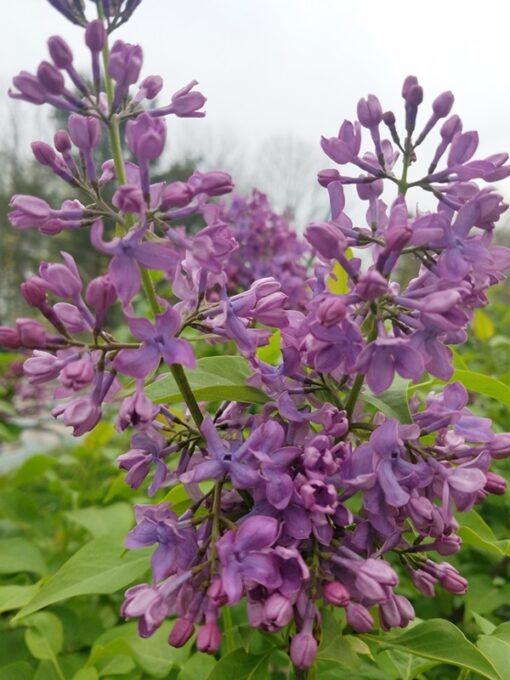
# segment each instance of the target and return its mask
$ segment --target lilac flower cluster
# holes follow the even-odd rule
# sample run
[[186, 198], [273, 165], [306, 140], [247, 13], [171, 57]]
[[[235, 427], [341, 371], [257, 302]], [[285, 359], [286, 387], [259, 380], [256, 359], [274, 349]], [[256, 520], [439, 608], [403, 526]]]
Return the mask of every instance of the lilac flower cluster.
[[[501, 280], [510, 263], [510, 250], [492, 244], [495, 223], [507, 206], [491, 187], [480, 188], [474, 179], [491, 182], [510, 175], [506, 153], [472, 161], [478, 143], [476, 132], [463, 132], [449, 91], [436, 98], [422, 131], [414, 135], [423, 92], [414, 76], [404, 82], [405, 133], [400, 137], [393, 112], [384, 112], [374, 94], [358, 103], [358, 122], [344, 121], [337, 136], [321, 140], [325, 153], [338, 165], [355, 166], [353, 177], [331, 168], [318, 174], [331, 199], [331, 220], [309, 225], [305, 234], [315, 254], [313, 274], [305, 285], [298, 256], [303, 249], [260, 194], [222, 207], [214, 199], [233, 190], [232, 179], [224, 172], [193, 173], [187, 182], [151, 183], [151, 163], [162, 154], [166, 138], [165, 116], [200, 117], [205, 98], [190, 84], [172, 96], [169, 106], [144, 109], [144, 101], [154, 99], [164, 85], [158, 76], [148, 76], [137, 85], [143, 63], [141, 47], [117, 40], [109, 51], [106, 33], [138, 3], [102, 1], [98, 18], [85, 25], [85, 41], [91, 53], [92, 77], [88, 83], [74, 71], [71, 49], [60, 37], [49, 38], [50, 57], [33, 75], [24, 72], [15, 78], [15, 97], [69, 111], [68, 130], [57, 131], [53, 146], [43, 141], [33, 143], [35, 158], [84, 195], [55, 209], [35, 196], [13, 196], [9, 218], [15, 229], [33, 228], [50, 237], [64, 230], [90, 228], [91, 245], [107, 257], [106, 273], [84, 284], [77, 263], [65, 252], [60, 263], [44, 263], [21, 287], [25, 300], [42, 314], [46, 323], [20, 318], [14, 327], [0, 327], [0, 344], [32, 351], [23, 368], [33, 386], [57, 380], [55, 414], [78, 436], [94, 428], [108, 403], [116, 406], [118, 430], [134, 429], [130, 450], [118, 456], [128, 484], [137, 489], [150, 477], [149, 496], [182, 484], [189, 497], [187, 509], [179, 515], [168, 500], [136, 507], [136, 526], [125, 539], [127, 548], [154, 546], [151, 582], [128, 589], [121, 614], [138, 619], [140, 636], [150, 636], [168, 616], [176, 618], [168, 643], [181, 647], [195, 634], [198, 650], [215, 654], [221, 643], [220, 612], [245, 597], [250, 625], [270, 632], [289, 627], [291, 660], [298, 669], [312, 665], [321, 636], [321, 609], [341, 606], [353, 631], [366, 632], [374, 626], [374, 609], [383, 630], [406, 625], [414, 618], [413, 606], [396, 588], [405, 571], [420, 592], [431, 597], [439, 586], [459, 596], [469, 584], [442, 556], [453, 555], [461, 547], [455, 511], [467, 511], [491, 493], [504, 493], [505, 481], [489, 469], [491, 460], [510, 455], [510, 434], [495, 434], [489, 421], [470, 412], [466, 389], [456, 381], [421, 400], [417, 389], [407, 422], [400, 422], [370, 404], [399, 377], [416, 382], [426, 373], [445, 382], [453, 376], [451, 345], [463, 343], [475, 309], [487, 305], [487, 289]], [[201, 332], [207, 341], [232, 341], [253, 371], [249, 381], [266, 403], [258, 408], [234, 401], [199, 405], [183, 368], [195, 370], [193, 342]], [[153, 404], [145, 390], [167, 365], [187, 407], [184, 414], [168, 404]], [[417, 180], [407, 179], [419, 146], [443, 118], [439, 144], [427, 175]], [[343, 187], [351, 183], [367, 206], [367, 226], [355, 226], [345, 213]], [[405, 196], [411, 188], [422, 188], [437, 198], [437, 209], [410, 215]], [[276, 329], [281, 333], [281, 360], [276, 366], [262, 361], [257, 352]], [[108, 324], [108, 312], [119, 304], [133, 341], [120, 342]], [[399, 286], [394, 275], [404, 257], [418, 259], [421, 268], [415, 278]], [[70, 19], [84, 25], [80, 2], [52, 2]], [[190, 235], [178, 222], [192, 213], [203, 217], [204, 228]], [[98, 166], [97, 150], [102, 137], [108, 134], [113, 156]], [[123, 160], [119, 124], [125, 120], [126, 143], [137, 162]], [[389, 207], [382, 199], [384, 183], [396, 185], [397, 197]], [[344, 293], [331, 286], [341, 268], [347, 277]], [[361, 152], [362, 128], [367, 128], [374, 150]], [[153, 317], [139, 316], [142, 288]], [[113, 201], [106, 200], [103, 186], [114, 185]], [[148, 269], [159, 272], [157, 288]], [[267, 233], [270, 252], [260, 248]], [[76, 90], [65, 87], [66, 74]]]
[[229, 280], [228, 290], [234, 292], [247, 289], [256, 279], [268, 277], [276, 278], [280, 283], [282, 292], [288, 296], [287, 305], [289, 309], [304, 310], [308, 301], [310, 290], [306, 283], [308, 276], [306, 258], [310, 255], [308, 245], [296, 235], [285, 216], [274, 211], [266, 195], [254, 189], [250, 197], [234, 195], [230, 203], [224, 206], [222, 217], [232, 228], [238, 247], [232, 254], [227, 264], [227, 272]]

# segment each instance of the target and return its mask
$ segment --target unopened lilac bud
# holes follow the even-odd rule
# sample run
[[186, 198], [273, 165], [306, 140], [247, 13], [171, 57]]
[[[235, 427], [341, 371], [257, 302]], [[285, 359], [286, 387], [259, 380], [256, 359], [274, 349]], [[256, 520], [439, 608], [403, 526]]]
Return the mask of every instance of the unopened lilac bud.
[[87, 356], [67, 363], [60, 373], [60, 381], [65, 388], [75, 391], [79, 391], [88, 385], [92, 383], [95, 375], [95, 368], [93, 362]]
[[198, 84], [194, 79], [187, 85], [172, 95], [170, 106], [158, 111], [159, 116], [165, 110], [165, 114], [172, 113], [179, 117], [204, 117], [206, 112], [199, 111], [204, 105], [206, 101], [206, 97], [199, 91], [193, 91], [194, 86]]
[[31, 148], [35, 158], [42, 165], [46, 166], [51, 167], [55, 164], [56, 160], [56, 154], [53, 148], [49, 145], [44, 142], [40, 141], [36, 141], [31, 143]]
[[317, 310], [317, 319], [319, 323], [327, 327], [336, 325], [345, 318], [347, 311], [344, 300], [340, 297], [333, 296], [329, 296], [320, 303]]
[[148, 113], [142, 113], [135, 119], [128, 122], [126, 128], [126, 137], [129, 148], [138, 159], [144, 161], [152, 161], [159, 157], [163, 151], [166, 139], [166, 125], [163, 120], [151, 117]]
[[85, 42], [88, 48], [93, 52], [100, 52], [104, 46], [106, 38], [106, 32], [103, 23], [99, 18], [88, 23], [85, 32]]
[[292, 639], [290, 649], [290, 654], [292, 662], [297, 668], [309, 668], [313, 665], [317, 651], [317, 642], [311, 632], [301, 631]]
[[21, 284], [20, 288], [23, 296], [27, 303], [32, 306], [37, 308], [44, 304], [46, 300], [46, 290], [44, 286], [44, 282], [38, 277], [30, 277], [28, 280]]
[[171, 209], [171, 208], [182, 207], [186, 206], [193, 199], [193, 189], [185, 182], [179, 181], [175, 181], [164, 187], [160, 204], [160, 209], [164, 211]]
[[383, 113], [382, 119], [384, 123], [388, 126], [394, 126], [396, 122], [395, 114], [391, 111], [387, 111]]
[[505, 479], [501, 476], [493, 472], [489, 471], [485, 473], [486, 475], [486, 483], [484, 489], [487, 493], [490, 493], [496, 495], [503, 495], [506, 493], [507, 485]]
[[21, 341], [19, 333], [17, 329], [5, 326], [0, 326], [0, 347], [6, 349], [18, 349], [21, 345]]
[[59, 302], [54, 305], [53, 309], [56, 314], [58, 319], [70, 333], [78, 333], [84, 331], [87, 327], [83, 316], [76, 306], [65, 302]]
[[203, 173], [196, 171], [190, 178], [189, 183], [195, 194], [204, 193], [211, 197], [218, 196], [229, 193], [233, 190], [234, 186], [232, 178], [228, 173], [220, 171], [214, 171]]
[[410, 89], [418, 85], [418, 79], [414, 76], [410, 75], [405, 78], [402, 89], [402, 97], [407, 100], [409, 93]]
[[68, 254], [62, 253], [66, 264], [42, 262], [39, 269], [39, 275], [44, 281], [48, 289], [59, 296], [72, 298], [80, 292], [82, 288], [82, 283], [73, 258]]
[[464, 595], [468, 588], [468, 583], [466, 579], [460, 575], [454, 567], [447, 563], [440, 564], [440, 574], [439, 579], [442, 587], [452, 593], [459, 595]]
[[132, 213], [139, 214], [144, 212], [146, 206], [143, 193], [139, 187], [131, 185], [124, 185], [119, 187], [113, 196], [112, 201], [113, 205], [119, 209], [122, 213]]
[[383, 180], [378, 179], [370, 182], [360, 182], [356, 185], [357, 193], [361, 200], [372, 200], [376, 198], [382, 194], [384, 187]]
[[312, 223], [306, 228], [305, 237], [310, 244], [320, 255], [326, 259], [336, 258], [339, 254], [343, 254], [347, 246], [345, 238], [339, 228], [333, 224], [328, 222], [322, 223]]
[[191, 619], [184, 617], [180, 617], [176, 619], [168, 638], [168, 643], [175, 648], [179, 648], [185, 645], [188, 640], [190, 639], [193, 634], [195, 629], [193, 621]]
[[44, 87], [35, 76], [25, 71], [21, 71], [18, 75], [13, 78], [13, 85], [19, 90], [9, 90], [9, 96], [14, 99], [19, 99], [38, 105], [44, 104], [47, 100], [47, 93]]
[[214, 604], [218, 606], [221, 606], [227, 603], [228, 599], [227, 595], [224, 589], [223, 582], [221, 578], [215, 575], [212, 580], [210, 585], [207, 591], [207, 595]]
[[451, 110], [454, 102], [454, 96], [451, 91], [447, 91], [440, 94], [433, 102], [432, 106], [434, 114], [438, 118], [443, 118], [447, 116]]
[[123, 400], [119, 410], [116, 424], [118, 431], [124, 431], [128, 426], [144, 428], [151, 424], [155, 415], [157, 414], [158, 410], [149, 398], [144, 394], [142, 390], [138, 390], [134, 395]]
[[40, 384], [55, 379], [59, 374], [63, 367], [62, 361], [55, 356], [47, 352], [43, 351], [34, 350], [33, 356], [25, 361], [23, 367], [24, 373], [32, 384]]
[[460, 537], [454, 534], [444, 535], [434, 541], [432, 549], [436, 550], [439, 554], [443, 556], [447, 556], [455, 554], [460, 550], [462, 543]]
[[378, 98], [374, 95], [370, 94], [366, 99], [362, 99], [358, 102], [357, 111], [358, 119], [362, 126], [371, 129], [378, 126], [382, 120], [383, 112]]
[[264, 620], [271, 630], [277, 630], [282, 628], [288, 624], [292, 618], [293, 613], [293, 609], [289, 599], [278, 593], [273, 593], [267, 600], [264, 607]]
[[324, 598], [326, 602], [335, 606], [346, 607], [350, 600], [350, 594], [346, 587], [338, 581], [328, 582], [324, 587], [323, 592]]
[[34, 348], [44, 346], [46, 345], [46, 333], [44, 327], [38, 322], [32, 319], [26, 318], [18, 318], [16, 321], [16, 325], [22, 345], [27, 348]]
[[42, 61], [37, 70], [37, 77], [42, 86], [51, 94], [59, 96], [65, 90], [65, 82], [62, 73], [53, 65], [46, 61]]
[[439, 580], [435, 576], [422, 569], [418, 569], [410, 571], [413, 584], [423, 595], [430, 597], [435, 597], [435, 586]]
[[214, 655], [218, 650], [221, 642], [221, 632], [216, 622], [209, 622], [200, 626], [198, 629], [196, 644], [198, 651]]
[[455, 114], [449, 118], [445, 122], [442, 126], [440, 130], [440, 134], [443, 140], [449, 143], [456, 135], [462, 131], [462, 122], [459, 116]]
[[497, 460], [507, 458], [510, 454], [510, 433], [497, 433], [492, 441], [488, 445], [490, 453], [493, 458]]
[[339, 181], [341, 177], [339, 171], [335, 169], [325, 169], [318, 172], [318, 181], [321, 186], [326, 187], [333, 181]]
[[58, 130], [54, 136], [54, 143], [55, 147], [59, 153], [66, 153], [71, 150], [71, 139], [68, 133], [64, 130]]
[[146, 99], [151, 100], [155, 98], [159, 93], [163, 86], [163, 80], [160, 76], [156, 75], [152, 75], [147, 77], [141, 81], [140, 86], [140, 90], [143, 90], [144, 96]]
[[65, 69], [72, 65], [73, 55], [71, 49], [64, 39], [59, 36], [51, 36], [48, 41], [48, 47], [50, 55], [56, 67], [60, 69]]
[[367, 608], [358, 603], [350, 602], [346, 608], [346, 614], [347, 622], [357, 633], [367, 633], [373, 628], [374, 622]]
[[89, 116], [83, 116], [79, 114], [71, 114], [68, 121], [69, 132], [72, 141], [81, 151], [89, 151], [100, 145], [101, 135], [101, 124], [97, 118]]

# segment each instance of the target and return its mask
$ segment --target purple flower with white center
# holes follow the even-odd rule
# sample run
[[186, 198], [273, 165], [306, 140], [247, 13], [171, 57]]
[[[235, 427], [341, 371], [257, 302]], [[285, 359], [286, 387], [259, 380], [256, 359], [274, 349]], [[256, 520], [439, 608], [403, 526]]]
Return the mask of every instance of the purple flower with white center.
[[139, 349], [122, 349], [114, 360], [114, 367], [121, 373], [137, 378], [143, 378], [156, 369], [161, 359], [168, 365], [180, 364], [194, 369], [196, 363], [193, 350], [189, 342], [176, 336], [181, 326], [181, 320], [177, 311], [170, 307], [165, 311], [157, 315], [154, 326], [145, 318], [127, 317], [128, 324], [132, 334], [142, 342]]

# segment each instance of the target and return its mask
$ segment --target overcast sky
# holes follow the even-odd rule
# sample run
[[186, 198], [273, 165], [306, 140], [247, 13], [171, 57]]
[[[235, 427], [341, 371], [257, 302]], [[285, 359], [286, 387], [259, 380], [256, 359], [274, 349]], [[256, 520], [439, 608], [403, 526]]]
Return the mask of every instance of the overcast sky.
[[[274, 190], [275, 174], [287, 172], [302, 176], [303, 192], [312, 187], [314, 170], [332, 165], [317, 148], [320, 134], [334, 135], [342, 119], [354, 117], [357, 100], [371, 91], [377, 94], [385, 107], [401, 112], [400, 88], [403, 78], [410, 73], [417, 75], [425, 89], [424, 120], [432, 98], [442, 90], [452, 89], [456, 97], [455, 111], [462, 116], [466, 129], [479, 129], [482, 154], [510, 149], [510, 67], [508, 40], [510, 5], [506, 0], [430, 0], [423, 2], [404, 0], [212, 0], [144, 0], [129, 23], [118, 31], [118, 37], [142, 44], [145, 60], [143, 74], [159, 73], [164, 77], [167, 96], [194, 77], [208, 98], [206, 120], [171, 121], [169, 138], [176, 154], [201, 145], [209, 156], [234, 155], [237, 159], [240, 174], [265, 184], [262, 174], [271, 175], [264, 188]], [[86, 51], [74, 47], [82, 38], [80, 29], [69, 24], [43, 0], [0, 0], [0, 79], [3, 85], [22, 68], [32, 71], [46, 54], [45, 41], [50, 34], [60, 33], [73, 45], [80, 67], [87, 67]], [[282, 151], [276, 163], [274, 149]], [[264, 158], [270, 164], [264, 171]]]

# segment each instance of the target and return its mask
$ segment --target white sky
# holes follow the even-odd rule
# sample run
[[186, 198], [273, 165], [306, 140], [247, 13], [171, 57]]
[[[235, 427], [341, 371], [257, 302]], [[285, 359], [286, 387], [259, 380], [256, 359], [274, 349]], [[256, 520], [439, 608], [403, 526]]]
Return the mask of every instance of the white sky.
[[[222, 0], [144, 0], [129, 23], [117, 31], [120, 38], [143, 45], [145, 58], [143, 74], [158, 73], [164, 77], [167, 95], [195, 77], [208, 98], [206, 120], [170, 121], [170, 151], [205, 146], [207, 155], [221, 158], [234, 151], [235, 161], [225, 157], [226, 164], [243, 163], [239, 170], [244, 179], [254, 177], [271, 192], [275, 190], [274, 146], [284, 151], [300, 144], [303, 168], [295, 173], [301, 178], [303, 192], [313, 189], [313, 173], [319, 168], [333, 166], [317, 147], [320, 134], [334, 135], [342, 119], [354, 117], [357, 100], [371, 91], [379, 96], [385, 109], [393, 108], [398, 117], [402, 110], [400, 90], [403, 77], [411, 73], [417, 75], [425, 89], [426, 98], [421, 120], [428, 116], [430, 100], [445, 88], [455, 91], [455, 111], [462, 116], [466, 129], [479, 129], [482, 155], [510, 149], [510, 64], [508, 42], [510, 4], [505, 0], [427, 0]], [[23, 68], [32, 71], [46, 54], [45, 41], [49, 35], [59, 33], [72, 43], [80, 67], [87, 67], [87, 52], [74, 46], [82, 40], [80, 29], [69, 24], [43, 0], [0, 0], [0, 83], [7, 85], [10, 77]], [[277, 170], [286, 173], [285, 158], [278, 159]], [[272, 167], [269, 180], [263, 170], [264, 160]], [[276, 144], [275, 137], [288, 139]]]

